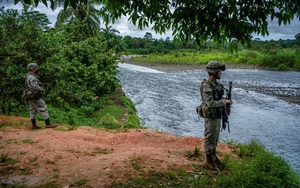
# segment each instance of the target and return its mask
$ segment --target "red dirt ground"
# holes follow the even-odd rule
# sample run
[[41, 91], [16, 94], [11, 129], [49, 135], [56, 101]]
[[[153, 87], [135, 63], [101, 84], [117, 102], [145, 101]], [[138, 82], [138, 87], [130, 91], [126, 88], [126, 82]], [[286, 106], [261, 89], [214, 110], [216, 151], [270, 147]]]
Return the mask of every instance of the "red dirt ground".
[[[0, 116], [0, 149], [1, 157], [7, 155], [7, 158], [15, 159], [16, 163], [12, 164], [0, 163], [0, 178], [3, 184], [8, 184], [14, 182], [22, 181], [31, 186], [47, 182], [56, 181], [58, 185], [65, 188], [73, 185], [80, 180], [86, 181], [86, 185], [93, 187], [109, 187], [114, 182], [124, 182], [130, 177], [137, 177], [142, 176], [151, 170], [163, 171], [167, 171], [170, 167], [181, 168], [189, 171], [193, 169], [193, 165], [202, 165], [205, 159], [203, 157], [198, 161], [189, 159], [186, 155], [189, 152], [193, 152], [196, 146], [197, 146], [203, 154], [203, 139], [199, 138], [178, 136], [166, 133], [142, 129], [134, 129], [119, 131], [110, 131], [83, 126], [72, 130], [71, 128], [65, 125], [59, 125], [59, 127], [54, 129], [47, 129], [31, 130], [30, 121], [28, 118], [24, 118], [8, 116]], [[227, 153], [232, 153], [233, 147], [220, 143], [218, 146], [218, 154], [220, 158]]]

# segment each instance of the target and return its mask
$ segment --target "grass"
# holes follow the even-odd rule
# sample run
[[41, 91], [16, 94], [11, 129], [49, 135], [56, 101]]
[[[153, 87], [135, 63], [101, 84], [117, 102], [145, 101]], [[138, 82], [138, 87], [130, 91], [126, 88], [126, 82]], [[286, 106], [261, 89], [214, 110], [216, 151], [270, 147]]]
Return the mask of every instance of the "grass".
[[262, 51], [250, 50], [246, 49], [242, 50], [237, 53], [230, 53], [226, 51], [216, 50], [191, 52], [187, 51], [177, 51], [167, 54], [152, 54], [145, 56], [138, 56], [131, 59], [134, 61], [155, 63], [170, 64], [196, 65], [197, 64], [207, 64], [209, 61], [214, 60], [220, 61], [224, 63], [254, 65], [262, 67], [274, 69], [279, 70], [288, 70], [286, 69], [300, 70], [300, 60], [299, 49], [295, 48], [289, 49], [282, 49], [267, 51]]
[[139, 171], [143, 170], [142, 169], [143, 161], [144, 156], [133, 156], [130, 160], [130, 164], [134, 170]]
[[[193, 171], [187, 172], [181, 169], [174, 169], [170, 168], [167, 172], [151, 171], [141, 178], [130, 178], [128, 182], [116, 183], [111, 187], [125, 188], [134, 187], [176, 187], [180, 188], [193, 187], [210, 188], [212, 187], [217, 188], [240, 187], [254, 188], [259, 187], [270, 188], [277, 187], [300, 188], [300, 178], [291, 167], [288, 163], [284, 161], [281, 157], [276, 155], [272, 152], [266, 150], [264, 146], [257, 141], [251, 141], [250, 143], [244, 144], [236, 144], [236, 153], [242, 158], [236, 159], [227, 154], [223, 159], [226, 166], [225, 170], [214, 173], [212, 171], [206, 170], [200, 166], [195, 166]], [[193, 154], [197, 153], [196, 148]]]
[[22, 144], [23, 143], [31, 144], [38, 143], [38, 141], [35, 141], [31, 139], [25, 139], [27, 140], [22, 140]]
[[77, 153], [78, 154], [82, 154], [90, 156], [103, 155], [109, 154], [113, 153], [113, 149], [103, 148], [96, 148], [91, 151], [84, 150], [72, 149], [71, 149], [67, 151], [75, 154]]
[[[47, 102], [48, 112], [49, 110], [50, 118], [52, 123], [68, 125], [68, 130], [70, 131], [75, 129], [79, 126], [91, 126], [99, 128], [112, 129], [135, 128], [141, 128], [139, 118], [136, 114], [136, 110], [134, 105], [131, 100], [124, 95], [124, 93], [115, 93], [95, 99], [93, 106], [96, 106], [95, 111], [89, 112], [87, 115], [85, 110], [80, 108], [72, 108], [64, 109], [55, 107], [51, 105], [51, 101]], [[17, 114], [22, 117], [29, 117], [29, 113], [27, 108], [24, 108], [24, 111]], [[10, 121], [5, 124], [1, 125], [0, 127], [12, 126], [16, 122]], [[39, 124], [43, 124], [44, 121], [39, 113], [37, 119]], [[25, 125], [24, 120], [20, 121], [20, 125]]]

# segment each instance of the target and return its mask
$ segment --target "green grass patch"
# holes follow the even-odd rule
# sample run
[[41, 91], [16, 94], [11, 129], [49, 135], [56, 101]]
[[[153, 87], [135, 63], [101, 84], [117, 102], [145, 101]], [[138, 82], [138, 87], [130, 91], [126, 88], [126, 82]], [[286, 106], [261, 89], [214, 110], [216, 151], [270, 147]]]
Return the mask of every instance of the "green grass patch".
[[21, 141], [23, 142], [21, 143], [30, 144], [38, 143], [38, 141], [35, 141], [31, 139], [26, 139]]
[[[195, 165], [194, 171], [188, 172], [181, 169], [170, 169], [166, 172], [156, 171], [152, 171], [145, 173], [145, 176], [140, 178], [131, 177], [127, 182], [113, 184], [113, 187], [129, 187], [175, 187], [182, 188], [191, 187], [212, 188], [244, 187], [251, 188], [261, 187], [268, 188], [279, 187], [300, 188], [300, 178], [287, 162], [282, 159], [282, 157], [276, 155], [272, 152], [266, 150], [264, 146], [257, 141], [254, 140], [246, 144], [236, 144], [236, 153], [242, 158], [236, 159], [229, 155], [224, 156], [223, 161], [225, 164], [225, 170], [214, 173], [205, 169], [198, 165]], [[194, 153], [198, 153], [195, 148]]]
[[9, 154], [8, 153], [4, 153], [0, 155], [0, 164], [8, 165], [12, 165], [18, 162], [17, 161], [17, 160], [10, 158], [9, 159]]
[[210, 61], [215, 60], [223, 62], [223, 63], [238, 64], [256, 65], [257, 66], [279, 70], [284, 70], [293, 69], [300, 70], [300, 56], [299, 49], [295, 48], [289, 48], [287, 49], [265, 50], [253, 50], [245, 49], [241, 50], [236, 53], [231, 53], [225, 50], [204, 50], [195, 52], [185, 51], [175, 51], [171, 53], [167, 54], [158, 54], [156, 53], [132, 58], [133, 61], [153, 63], [172, 64], [193, 65], [202, 64], [206, 64]]
[[[89, 107], [85, 106], [78, 108], [58, 108], [51, 105], [50, 100], [47, 106], [50, 116], [51, 122], [62, 125], [68, 125], [68, 130], [73, 130], [79, 126], [91, 126], [101, 128], [111, 129], [130, 128], [141, 128], [139, 119], [136, 114], [136, 110], [134, 105], [130, 99], [126, 97], [123, 93], [119, 94], [115, 93], [115, 94], [106, 95], [95, 99], [93, 104]], [[42, 116], [38, 113], [37, 119], [39, 124], [44, 123]], [[20, 116], [29, 117], [29, 111], [23, 111]], [[20, 121], [20, 124], [24, 125], [25, 121]], [[9, 123], [12, 125], [13, 122]]]

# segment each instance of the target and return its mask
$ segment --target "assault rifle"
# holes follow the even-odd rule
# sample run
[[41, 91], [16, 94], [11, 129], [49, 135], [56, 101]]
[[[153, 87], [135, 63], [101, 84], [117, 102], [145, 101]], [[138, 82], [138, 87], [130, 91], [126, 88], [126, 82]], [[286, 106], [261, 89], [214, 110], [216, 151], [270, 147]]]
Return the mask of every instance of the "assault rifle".
[[[228, 117], [230, 114], [231, 109], [230, 108], [230, 104], [226, 104], [226, 106], [224, 108], [222, 116], [222, 127], [221, 131], [223, 128], [223, 130], [227, 129], [225, 128], [228, 127], [228, 131], [230, 134], [230, 129], [229, 124]], [[232, 100], [231, 99], [232, 83], [232, 81], [229, 81], [229, 86], [228, 90], [224, 88], [226, 90], [227, 94], [226, 99]]]

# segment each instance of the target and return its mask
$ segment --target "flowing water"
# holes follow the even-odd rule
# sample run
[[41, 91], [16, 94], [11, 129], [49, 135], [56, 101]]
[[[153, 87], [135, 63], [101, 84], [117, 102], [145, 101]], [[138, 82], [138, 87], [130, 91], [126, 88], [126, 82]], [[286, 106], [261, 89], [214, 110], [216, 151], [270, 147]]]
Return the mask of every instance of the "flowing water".
[[[300, 105], [289, 103], [276, 97], [276, 95], [295, 96], [300, 96], [300, 72], [292, 71], [245, 70], [239, 69], [230, 69], [223, 72], [222, 78], [219, 82], [228, 87], [228, 81], [232, 79], [233, 83], [232, 97], [233, 101], [229, 118], [230, 126], [230, 133], [226, 131], [221, 131], [220, 138], [220, 142], [232, 141], [242, 143], [247, 142], [253, 139], [257, 139], [262, 143], [270, 150], [281, 156], [291, 164], [298, 174], [300, 173]], [[127, 96], [132, 100], [136, 107], [142, 124], [150, 129], [157, 130], [183, 136], [203, 137], [204, 133], [203, 119], [198, 117], [195, 109], [200, 103], [200, 94], [199, 90], [202, 79], [207, 78], [207, 73], [203, 70], [186, 71], [171, 73], [162, 72], [147, 68], [132, 65], [123, 63], [119, 65], [119, 73], [118, 77]]]

